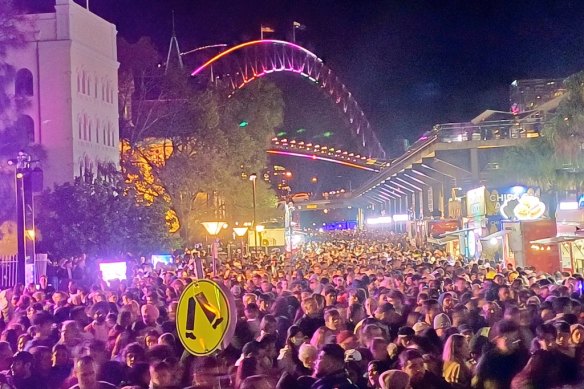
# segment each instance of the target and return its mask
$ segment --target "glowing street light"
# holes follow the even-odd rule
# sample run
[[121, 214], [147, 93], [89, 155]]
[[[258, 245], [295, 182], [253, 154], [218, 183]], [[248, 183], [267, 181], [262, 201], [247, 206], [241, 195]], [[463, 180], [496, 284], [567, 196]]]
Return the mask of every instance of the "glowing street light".
[[213, 276], [215, 277], [217, 273], [217, 268], [218, 244], [218, 240], [216, 237], [223, 228], [226, 223], [221, 221], [219, 222], [203, 222], [201, 223], [204, 227], [209, 235], [215, 238], [212, 247], [212, 252]]
[[233, 230], [236, 236], [241, 238], [241, 248], [242, 256], [243, 256], [245, 252], [244, 237], [247, 233], [248, 231], [248, 227], [244, 226], [245, 227], [233, 227]]
[[[261, 233], [265, 230], [265, 226], [263, 225], [257, 225], [255, 226], [256, 236], [259, 232], [260, 236], [260, 249], [262, 246], [262, 238], [263, 240]], [[256, 245], [256, 249], [257, 251], [257, 247]]]
[[247, 227], [234, 227], [233, 230], [237, 237], [242, 237], [247, 233], [248, 229]]

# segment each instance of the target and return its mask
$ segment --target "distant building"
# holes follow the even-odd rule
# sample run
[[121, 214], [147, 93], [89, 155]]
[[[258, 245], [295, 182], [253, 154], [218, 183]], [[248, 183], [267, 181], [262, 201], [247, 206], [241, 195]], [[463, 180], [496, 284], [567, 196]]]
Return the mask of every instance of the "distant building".
[[70, 0], [56, 0], [55, 12], [26, 16], [31, 23], [23, 27], [29, 43], [24, 48], [8, 51], [7, 62], [17, 70], [14, 85], [7, 86], [14, 89], [16, 96], [25, 96], [30, 103], [18, 110], [18, 127], [36, 143], [42, 145], [47, 152], [47, 160], [43, 165], [45, 176], [45, 186], [72, 181], [76, 177], [88, 172], [96, 173], [99, 166], [112, 163], [119, 167], [118, 80], [118, 68], [116, 42], [117, 31], [115, 26]]
[[563, 79], [529, 79], [525, 80], [516, 80], [511, 83], [510, 88], [510, 97], [511, 111], [515, 110], [515, 113], [521, 113], [537, 109], [537, 107], [564, 94], [566, 90]]

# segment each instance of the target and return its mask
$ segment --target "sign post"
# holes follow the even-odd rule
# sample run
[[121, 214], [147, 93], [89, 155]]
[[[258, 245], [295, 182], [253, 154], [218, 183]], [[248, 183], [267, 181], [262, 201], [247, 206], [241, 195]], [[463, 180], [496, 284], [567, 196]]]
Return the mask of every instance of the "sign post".
[[235, 302], [231, 293], [222, 286], [210, 280], [200, 279], [192, 282], [183, 292], [178, 303], [176, 319], [177, 330], [180, 341], [187, 351], [196, 356], [205, 356], [225, 347], [229, 344], [234, 334], [237, 317]]

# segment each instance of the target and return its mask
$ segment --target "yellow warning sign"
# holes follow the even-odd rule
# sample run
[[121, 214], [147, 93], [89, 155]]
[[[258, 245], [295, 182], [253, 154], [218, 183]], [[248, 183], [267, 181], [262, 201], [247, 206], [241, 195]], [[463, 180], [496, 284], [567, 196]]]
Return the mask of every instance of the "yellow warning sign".
[[225, 289], [211, 280], [203, 279], [193, 281], [183, 292], [179, 300], [176, 317], [177, 330], [181, 342], [187, 351], [196, 356], [204, 356], [212, 353], [223, 345], [228, 343], [233, 335], [236, 319], [235, 308], [232, 295]]

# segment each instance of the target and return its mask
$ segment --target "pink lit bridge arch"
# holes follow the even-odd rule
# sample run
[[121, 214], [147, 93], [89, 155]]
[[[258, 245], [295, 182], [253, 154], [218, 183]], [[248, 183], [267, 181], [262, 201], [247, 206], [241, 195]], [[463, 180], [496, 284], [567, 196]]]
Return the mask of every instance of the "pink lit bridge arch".
[[222, 79], [227, 79], [231, 94], [253, 81], [275, 72], [288, 72], [300, 75], [312, 82], [334, 101], [344, 115], [353, 136], [357, 138], [367, 157], [386, 159], [386, 153], [357, 101], [348, 89], [322, 60], [309, 50], [291, 42], [267, 39], [246, 42], [232, 47], [216, 55], [194, 70], [192, 76], [213, 72], [213, 67], [221, 67]]

